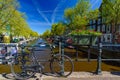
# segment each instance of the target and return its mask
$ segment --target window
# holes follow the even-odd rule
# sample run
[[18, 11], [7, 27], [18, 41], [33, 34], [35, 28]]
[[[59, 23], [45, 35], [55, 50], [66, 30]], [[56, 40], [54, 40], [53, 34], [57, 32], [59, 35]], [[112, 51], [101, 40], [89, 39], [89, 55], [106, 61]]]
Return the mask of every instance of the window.
[[107, 25], [106, 29], [107, 33], [110, 33], [111, 31], [111, 25], [109, 25], [111, 24]]
[[101, 24], [101, 19], [98, 19], [98, 24]]
[[93, 24], [97, 23], [96, 22], [96, 20], [93, 20]]
[[90, 25], [93, 24], [91, 19], [90, 21]]
[[102, 32], [105, 32], [105, 25], [102, 25]]
[[100, 31], [100, 26], [97, 26], [97, 31], [101, 32]]

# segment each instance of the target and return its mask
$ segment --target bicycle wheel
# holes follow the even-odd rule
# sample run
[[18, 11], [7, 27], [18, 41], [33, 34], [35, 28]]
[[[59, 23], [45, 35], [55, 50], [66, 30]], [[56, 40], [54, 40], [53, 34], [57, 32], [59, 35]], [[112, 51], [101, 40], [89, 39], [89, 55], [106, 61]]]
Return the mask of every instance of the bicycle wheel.
[[[74, 67], [73, 63], [70, 57], [66, 56], [67, 55], [62, 56], [59, 54], [56, 55], [51, 59], [50, 64], [50, 68], [53, 74], [54, 73], [58, 75], [66, 77], [70, 75], [73, 71]], [[62, 71], [63, 69], [64, 71], [65, 72]], [[63, 59], [63, 62], [62, 61]], [[62, 65], [63, 64], [63, 67]]]
[[35, 75], [36, 72], [34, 71], [38, 68], [33, 67], [36, 65], [36, 62], [33, 56], [30, 55], [30, 53], [23, 53], [28, 55], [23, 56], [25, 57], [23, 59], [22, 55], [17, 56], [16, 59], [16, 61], [19, 63], [15, 64], [14, 61], [11, 65], [10, 63], [11, 69], [11, 71], [13, 75], [16, 79], [25, 80]]

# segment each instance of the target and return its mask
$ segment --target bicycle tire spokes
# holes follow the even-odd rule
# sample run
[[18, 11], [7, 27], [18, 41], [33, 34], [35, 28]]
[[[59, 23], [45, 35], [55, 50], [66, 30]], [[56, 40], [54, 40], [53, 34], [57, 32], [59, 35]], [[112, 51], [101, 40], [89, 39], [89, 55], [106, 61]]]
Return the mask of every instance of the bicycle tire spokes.
[[34, 68], [32, 69], [33, 66], [32, 65], [36, 64], [36, 63], [33, 58], [33, 57], [29, 55], [30, 56], [25, 56], [24, 58], [21, 56], [19, 56], [17, 57], [19, 64], [12, 64], [11, 68], [13, 68], [11, 70], [16, 79], [27, 79], [31, 77], [35, 74], [35, 69], [37, 68]]
[[[72, 72], [74, 68], [72, 60], [67, 56], [66, 55], [62, 56], [61, 55], [57, 55], [54, 57], [53, 58], [50, 63], [50, 68], [52, 72], [52, 73], [57, 74], [57, 75], [66, 77], [70, 75]], [[62, 60], [63, 60], [63, 61], [62, 62]]]

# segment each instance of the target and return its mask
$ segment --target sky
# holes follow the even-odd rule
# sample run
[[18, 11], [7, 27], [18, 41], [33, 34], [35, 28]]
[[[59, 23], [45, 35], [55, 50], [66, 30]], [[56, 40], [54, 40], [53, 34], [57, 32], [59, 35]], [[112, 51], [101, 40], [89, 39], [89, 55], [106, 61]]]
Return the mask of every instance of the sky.
[[[54, 23], [56, 23], [60, 21], [64, 20], [63, 13], [64, 15], [64, 10], [68, 8], [73, 7], [75, 6], [78, 0], [18, 0], [20, 4], [20, 6], [19, 11], [25, 13], [27, 17], [28, 18], [26, 20], [28, 24], [32, 30], [38, 32], [40, 34], [44, 33], [47, 29], [51, 29], [51, 25]], [[91, 6], [92, 4], [92, 9], [94, 9], [99, 8], [100, 4], [101, 4], [102, 0], [90, 0]]]

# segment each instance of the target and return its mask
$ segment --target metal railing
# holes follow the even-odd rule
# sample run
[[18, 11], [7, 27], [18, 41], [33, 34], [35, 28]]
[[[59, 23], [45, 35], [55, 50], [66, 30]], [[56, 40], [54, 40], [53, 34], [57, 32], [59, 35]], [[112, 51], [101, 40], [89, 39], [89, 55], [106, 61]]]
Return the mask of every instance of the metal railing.
[[[79, 50], [78, 47], [76, 48], [76, 60], [73, 60], [73, 61], [88, 61], [89, 63], [90, 61], [97, 61], [97, 68], [96, 68], [96, 74], [100, 75], [99, 74], [102, 74], [101, 64], [102, 64], [102, 61], [120, 61], [120, 58], [116, 59], [116, 58], [106, 58], [106, 59], [102, 59], [103, 48], [104, 49], [104, 47], [120, 47], [120, 44], [102, 44], [102, 43], [98, 43], [97, 45], [92, 45], [90, 46], [90, 45], [87, 45], [87, 50], [85, 50], [85, 52], [87, 52], [88, 53], [88, 58], [87, 59], [78, 59], [78, 52]], [[97, 49], [98, 53], [97, 55], [98, 56], [97, 59], [91, 59], [90, 57], [92, 56], [90, 54], [91, 54], [91, 50], [90, 50], [92, 47], [97, 47], [97, 48], [93, 48], [93, 49]], [[86, 45], [79, 45], [79, 46], [86, 46]], [[83, 51], [84, 51], [84, 50]]]
[[[97, 73], [98, 75], [102, 73], [102, 71], [101, 67], [102, 61], [120, 61], [120, 59], [102, 59], [103, 46], [104, 47], [120, 47], [120, 44], [115, 44], [117, 45], [113, 44], [106, 44], [98, 43], [97, 45], [89, 46], [91, 45], [84, 45], [86, 46], [88, 46], [88, 51], [87, 49], [88, 55], [88, 59], [78, 59], [78, 53], [77, 51], [76, 54], [76, 60], [72, 60], [75, 61], [97, 61], [96, 75]], [[91, 47], [98, 47], [98, 55], [97, 59], [90, 59], [90, 58], [91, 54], [90, 56], [91, 50], [90, 52]], [[10, 46], [14, 46], [15, 47], [16, 46], [17, 48], [18, 44], [16, 43], [11, 43], [7, 44], [1, 43], [0, 45], [1, 47], [5, 46], [9, 47]], [[65, 44], [62, 44], [61, 51], [62, 51], [62, 55], [64, 55], [64, 51], [63, 48], [64, 48], [63, 45]], [[45, 60], [39, 60], [45, 62], [47, 61]], [[81, 45], [83, 46], [85, 46], [83, 45]], [[77, 50], [78, 51], [78, 47]], [[63, 70], [63, 72], [64, 72], [64, 71]]]

